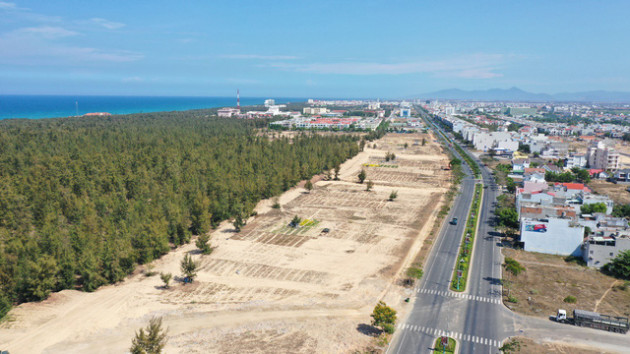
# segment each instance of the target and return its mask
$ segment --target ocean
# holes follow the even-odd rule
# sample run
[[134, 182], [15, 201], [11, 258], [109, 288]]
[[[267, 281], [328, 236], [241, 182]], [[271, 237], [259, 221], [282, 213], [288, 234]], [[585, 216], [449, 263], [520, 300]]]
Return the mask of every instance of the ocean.
[[[93, 112], [107, 112], [113, 114], [123, 114], [164, 111], [177, 111], [210, 108], [236, 106], [236, 97], [170, 97], [148, 96], [71, 96], [33, 95], [0, 95], [0, 119], [21, 118], [27, 118], [32, 119], [75, 116]], [[241, 106], [264, 104], [265, 98], [253, 98], [241, 97]], [[280, 104], [291, 102], [298, 102], [306, 100], [297, 98], [290, 99], [284, 98], [277, 98], [275, 103]]]

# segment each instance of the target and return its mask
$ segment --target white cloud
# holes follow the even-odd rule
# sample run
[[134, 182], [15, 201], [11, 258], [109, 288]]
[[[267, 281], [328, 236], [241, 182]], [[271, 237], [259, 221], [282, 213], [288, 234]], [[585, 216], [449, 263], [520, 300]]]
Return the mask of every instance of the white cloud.
[[324, 74], [367, 75], [395, 75], [425, 73], [430, 73], [442, 76], [454, 76], [464, 78], [477, 79], [498, 77], [503, 75], [495, 72], [506, 60], [506, 56], [499, 54], [474, 54], [439, 60], [422, 60], [390, 63], [372, 62], [356, 62], [308, 63], [304, 64], [292, 63], [274, 63], [262, 65], [284, 70]]
[[110, 21], [102, 18], [91, 18], [87, 23], [89, 24], [101, 26], [107, 29], [108, 29], [112, 30], [121, 28], [125, 26], [125, 24], [117, 22]]
[[144, 80], [143, 78], [136, 76], [132, 76], [134, 77], [127, 77], [122, 79], [121, 81], [124, 83], [132, 83], [143, 82]]
[[14, 3], [12, 2], [0, 1], [0, 10], [29, 10], [24, 8], [19, 7]]
[[221, 58], [230, 59], [249, 59], [270, 60], [291, 60], [298, 59], [298, 57], [296, 56], [280, 55], [267, 55], [247, 54], [235, 54], [231, 55], [224, 55], [220, 56]]
[[79, 33], [74, 31], [68, 30], [61, 27], [49, 26], [41, 26], [37, 27], [29, 27], [18, 29], [9, 33], [8, 36], [32, 36], [44, 38], [49, 39], [53, 39], [74, 36], [79, 35]]
[[19, 29], [0, 35], [0, 63], [19, 65], [62, 65], [80, 63], [105, 62], [123, 63], [142, 59], [143, 55], [136, 52], [121, 50], [108, 50], [67, 44], [59, 41], [65, 38], [79, 36], [78, 32], [71, 31], [60, 27], [42, 26], [38, 27], [28, 27]]
[[4, 2], [0, 1], [0, 9], [3, 10], [13, 10], [18, 9], [17, 5], [14, 3]]

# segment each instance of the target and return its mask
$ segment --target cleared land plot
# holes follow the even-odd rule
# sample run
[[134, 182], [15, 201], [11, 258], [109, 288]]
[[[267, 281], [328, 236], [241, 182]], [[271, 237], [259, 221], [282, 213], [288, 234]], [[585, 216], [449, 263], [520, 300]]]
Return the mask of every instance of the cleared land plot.
[[630, 186], [630, 184], [616, 184], [602, 180], [592, 180], [588, 185], [595, 193], [608, 196], [610, 198], [617, 204], [630, 204], [630, 194], [627, 190]]
[[600, 349], [579, 347], [566, 343], [539, 343], [529, 338], [523, 337], [515, 337], [514, 339], [519, 342], [521, 348], [513, 353], [524, 354], [556, 353], [569, 354], [596, 354], [611, 353]]
[[[505, 256], [514, 258], [527, 269], [517, 276], [506, 275], [504, 271], [504, 276], [513, 282], [511, 292], [517, 299], [519, 303], [509, 303], [504, 295], [504, 303], [517, 312], [546, 318], [550, 315], [554, 315], [559, 308], [566, 309], [568, 313], [577, 308], [585, 310], [620, 316], [630, 316], [630, 290], [622, 290], [619, 286], [623, 283], [596, 270], [570, 263], [565, 262], [564, 257], [509, 249], [503, 250]], [[575, 296], [578, 301], [573, 304], [562, 301], [568, 296]], [[505, 287], [503, 292], [507, 294]]]
[[[371, 177], [376, 185], [367, 193], [365, 184], [356, 183], [356, 176], [364, 164], [374, 157], [385, 156], [386, 150], [366, 148], [364, 152], [343, 164], [340, 173], [342, 181], [318, 181], [310, 194], [297, 187], [279, 198], [281, 209], [271, 209], [269, 200], [261, 203], [260, 213], [236, 234], [228, 222], [212, 234], [213, 254], [201, 257], [192, 244], [181, 247], [154, 262], [154, 271], [180, 275], [179, 263], [185, 253], [190, 252], [200, 263], [199, 275], [192, 284], [184, 285], [175, 281], [170, 289], [163, 289], [159, 277], [137, 274], [116, 285], [106, 286], [91, 294], [66, 290], [41, 303], [23, 304], [11, 312], [13, 321], [0, 326], [0, 343], [6, 343], [10, 352], [122, 352], [128, 348], [136, 330], [146, 325], [152, 316], [161, 316], [170, 333], [166, 352], [204, 353], [281, 352], [347, 352], [369, 345], [372, 339], [362, 329], [369, 324], [372, 308], [381, 299], [395, 306], [402, 304], [405, 297], [402, 287], [392, 286], [394, 276], [404, 264], [413, 245], [421, 245], [433, 222], [446, 188], [421, 178], [409, 178], [403, 181], [393, 168]], [[405, 167], [405, 174], [420, 176], [431, 166], [439, 167], [444, 155], [412, 155], [407, 152], [396, 152], [398, 162]], [[409, 144], [423, 136], [406, 134], [382, 139]], [[299, 227], [288, 226], [295, 214], [304, 220]], [[387, 201], [394, 189], [399, 194], [394, 202]], [[426, 149], [436, 148], [428, 138]]]

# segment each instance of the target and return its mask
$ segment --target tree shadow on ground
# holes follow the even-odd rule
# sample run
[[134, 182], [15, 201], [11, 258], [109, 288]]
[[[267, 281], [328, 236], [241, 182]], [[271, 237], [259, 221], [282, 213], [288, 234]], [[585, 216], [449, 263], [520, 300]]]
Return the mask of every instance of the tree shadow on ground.
[[363, 334], [368, 336], [377, 337], [382, 331], [379, 329], [371, 325], [365, 324], [362, 323], [357, 326], [357, 331], [358, 331]]
[[484, 277], [483, 279], [487, 281], [492, 285], [501, 285], [501, 279], [492, 277]]

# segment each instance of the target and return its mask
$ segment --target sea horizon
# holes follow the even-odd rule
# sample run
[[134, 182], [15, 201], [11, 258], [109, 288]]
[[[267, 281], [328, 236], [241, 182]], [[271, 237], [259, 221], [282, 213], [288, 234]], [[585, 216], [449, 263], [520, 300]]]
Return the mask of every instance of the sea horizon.
[[[204, 96], [149, 96], [97, 95], [34, 95], [2, 94], [0, 98], [0, 120], [9, 119], [35, 119], [58, 118], [78, 116], [82, 116], [88, 113], [103, 112], [114, 114], [127, 114], [172, 111], [181, 111], [236, 106], [236, 97]], [[262, 105], [267, 97], [240, 97], [240, 106]], [[291, 102], [304, 102], [306, 98], [274, 98], [277, 104], [285, 104]]]

